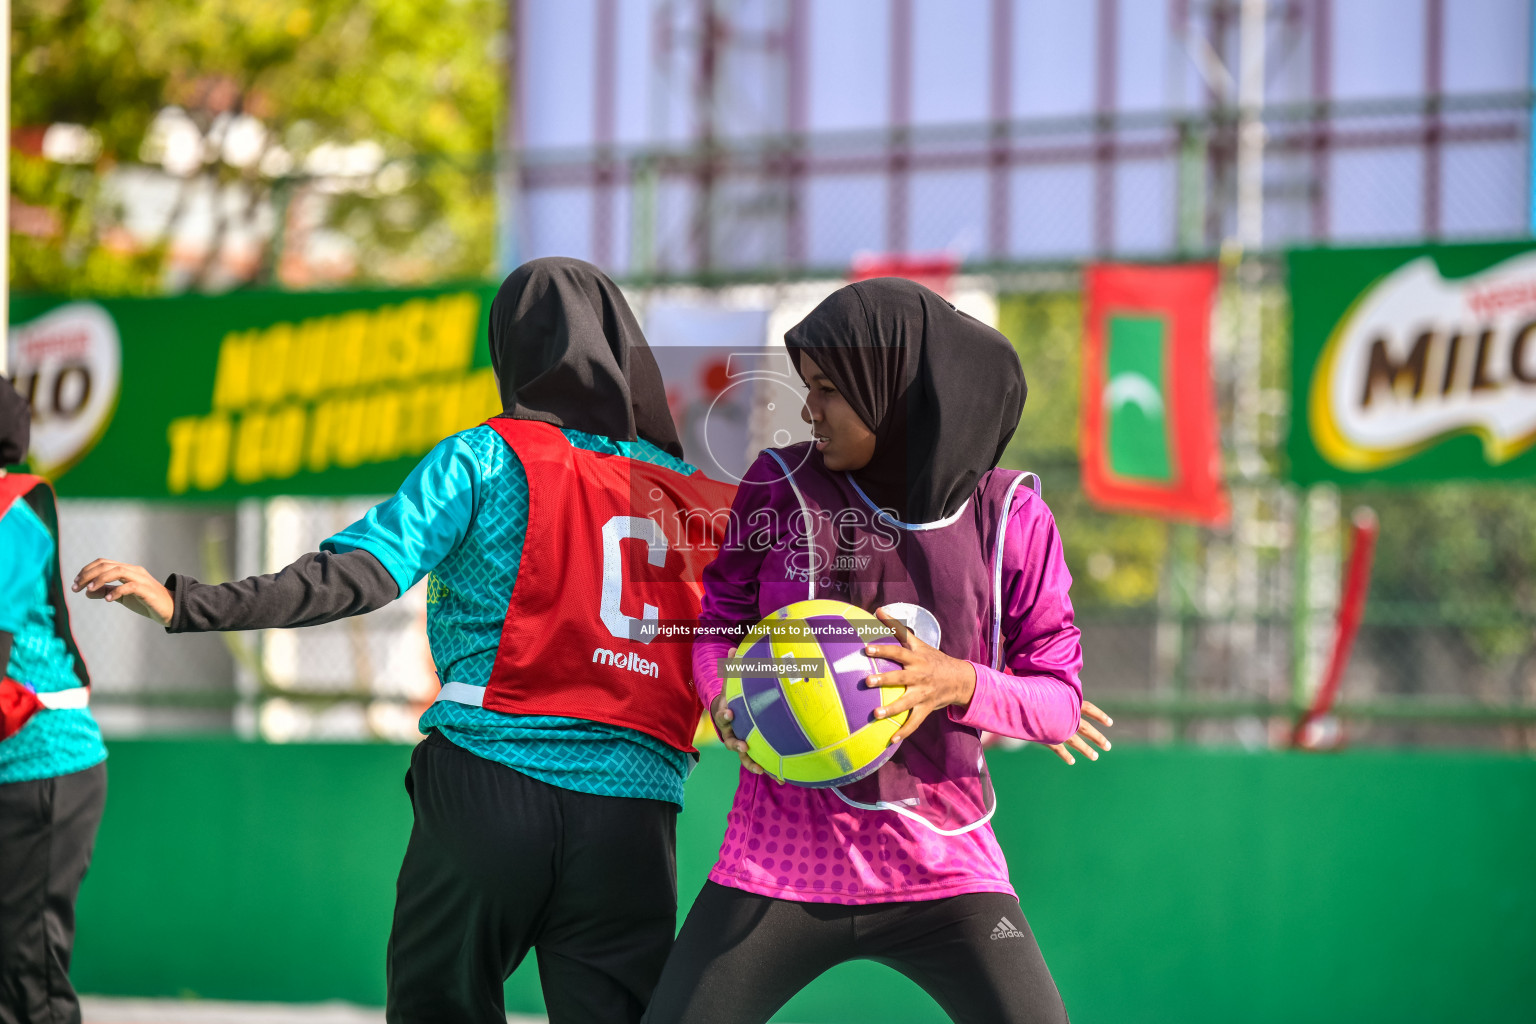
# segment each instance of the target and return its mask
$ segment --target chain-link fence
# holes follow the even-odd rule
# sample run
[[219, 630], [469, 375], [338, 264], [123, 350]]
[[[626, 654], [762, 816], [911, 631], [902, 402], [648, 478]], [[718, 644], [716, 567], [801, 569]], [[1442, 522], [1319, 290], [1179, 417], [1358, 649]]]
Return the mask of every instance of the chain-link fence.
[[[1263, 264], [1259, 366], [1240, 358], [1235, 286], [1225, 288], [1212, 345], [1225, 451], [1255, 450], [1255, 464], [1229, 468], [1240, 514], [1231, 530], [1213, 532], [1092, 509], [1078, 485], [1079, 263], [1088, 258], [1216, 254], [1236, 230], [1239, 111], [1212, 101], [1204, 108], [766, 136], [726, 130], [715, 143], [524, 151], [516, 159], [410, 160], [355, 146], [326, 166], [227, 183], [130, 165], [106, 171], [93, 235], [167, 247], [170, 287], [423, 282], [488, 273], [494, 252], [588, 257], [628, 282], [637, 311], [663, 292], [679, 302], [762, 308], [774, 339], [831, 287], [860, 252], [949, 251], [972, 272], [965, 280], [1019, 347], [1032, 392], [1007, 464], [1038, 471], [1063, 530], [1087, 652], [1089, 690], [1115, 705], [1123, 734], [1274, 743], [1318, 679], [1331, 642], [1349, 510], [1367, 503], [1381, 516], [1380, 553], [1363, 629], [1341, 696], [1356, 740], [1531, 744], [1536, 713], [1536, 614], [1528, 489], [1488, 486], [1302, 492], [1280, 481], [1288, 406], [1288, 306], [1277, 262]], [[1531, 93], [1472, 94], [1271, 105], [1264, 109], [1264, 244], [1510, 237], [1529, 231]], [[97, 682], [97, 704], [111, 732], [211, 729], [274, 737], [412, 737], [414, 712], [436, 683], [420, 626], [426, 602], [417, 588], [397, 604], [363, 619], [292, 633], [168, 638], [146, 621], [72, 597], [77, 632]], [[279, 501], [206, 509], [65, 501], [62, 518], [66, 572], [100, 553], [215, 581], [276, 569], [361, 514], [364, 502]], [[60, 248], [41, 220], [20, 217], [19, 266]], [[516, 234], [515, 245], [494, 236], [498, 219]]]
[[[578, 256], [633, 282], [752, 280], [837, 275], [866, 252], [946, 252], [977, 269], [1216, 253], [1236, 232], [1240, 110], [1211, 104], [1199, 109], [1123, 111], [872, 130], [724, 136], [711, 143], [626, 144], [443, 157], [390, 156], [376, 144], [346, 147], [310, 168], [224, 179], [208, 171], [188, 176], [140, 163], [97, 169], [22, 155], [18, 202], [14, 275], [20, 287], [203, 290], [275, 284], [295, 288], [377, 283], [410, 284], [487, 275], [497, 264], [546, 255]], [[1501, 238], [1527, 235], [1530, 228], [1532, 94], [1502, 92], [1271, 105], [1263, 109], [1263, 239], [1270, 251], [1292, 245]], [[81, 239], [67, 240], [47, 206], [50, 189], [93, 197], [72, 214]], [[148, 271], [120, 264], [123, 253], [138, 253]]]
[[[1081, 302], [1075, 270], [999, 272], [957, 279], [956, 298], [995, 322], [1015, 342], [1031, 385], [1025, 413], [1003, 463], [1038, 472], [1063, 536], [1085, 648], [1087, 693], [1115, 714], [1119, 737], [1268, 746], [1288, 742], [1291, 725], [1319, 684], [1333, 641], [1352, 509], [1367, 504], [1380, 519], [1380, 539], [1364, 622], [1337, 703], [1351, 742], [1457, 744], [1526, 748], [1536, 742], [1536, 518], [1527, 484], [1301, 489], [1283, 481], [1282, 451], [1288, 414], [1288, 311], [1278, 263], [1270, 263], [1262, 283], [1259, 408], [1251, 411], [1261, 457], [1256, 475], [1239, 476], [1231, 456], [1239, 410], [1231, 287], [1224, 290], [1213, 343], [1219, 411], [1237, 517], [1228, 529], [1201, 528], [1099, 510], [1086, 501], [1079, 482], [1078, 444]], [[97, 704], [108, 731], [225, 730], [272, 739], [413, 739], [415, 718], [437, 684], [424, 634], [425, 598], [419, 585], [396, 604], [367, 616], [306, 630], [172, 637], [126, 611], [71, 597], [75, 628], [97, 684]], [[277, 570], [363, 514], [371, 499], [340, 501], [280, 499], [221, 508], [65, 501], [61, 518], [66, 574], [100, 554], [215, 581]], [[649, 314], [682, 308], [760, 310], [756, 330], [776, 338], [839, 282], [821, 281], [713, 290], [695, 287], [633, 289], [630, 300], [650, 330], [662, 322]]]
[[[519, 154], [517, 230], [520, 255], [577, 254], [633, 279], [837, 272], [861, 252], [950, 251], [974, 266], [1214, 252], [1235, 233], [1240, 119], [1234, 107], [1103, 115], [736, 139], [706, 147], [534, 150]], [[1264, 109], [1264, 238], [1271, 249], [1295, 244], [1507, 237], [1528, 232], [1530, 93], [1272, 105]]]
[[[109, 736], [170, 732], [227, 732], [233, 727], [236, 690], [236, 651], [243, 651], [242, 637], [213, 634], [174, 638], [148, 619], [66, 590], [73, 632], [91, 675], [93, 710]], [[163, 576], [178, 569], [215, 580], [228, 571], [229, 553], [236, 541], [237, 517], [232, 507], [151, 507], [138, 502], [62, 500], [59, 511], [61, 570], [66, 581], [95, 557], [107, 557], [146, 565]]]
[[[391, 605], [370, 614], [307, 629], [171, 635], [150, 620], [77, 593], [68, 598], [74, 633], [92, 676], [94, 712], [109, 735], [227, 732], [274, 741], [378, 739], [409, 742], [417, 739], [416, 721], [438, 684], [425, 637], [425, 585], [420, 583]], [[361, 516], [372, 503], [368, 498], [328, 501], [287, 498], [193, 509], [138, 502], [61, 501], [61, 562], [66, 578], [96, 556], [145, 565], [161, 579], [175, 571], [212, 584], [278, 570]]]

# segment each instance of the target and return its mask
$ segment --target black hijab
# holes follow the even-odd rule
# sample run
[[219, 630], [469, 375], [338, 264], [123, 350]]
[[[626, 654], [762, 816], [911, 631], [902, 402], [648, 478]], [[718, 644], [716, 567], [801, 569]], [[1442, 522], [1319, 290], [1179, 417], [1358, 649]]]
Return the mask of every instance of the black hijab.
[[971, 495], [983, 473], [995, 467], [1017, 426], [1028, 389], [1012, 344], [999, 332], [964, 313], [927, 288], [903, 278], [879, 278], [843, 286], [784, 336], [798, 372], [802, 351], [810, 355], [877, 438], [871, 463], [852, 475], [869, 496], [904, 522], [921, 523], [943, 519], [957, 511]]
[[489, 341], [492, 364], [498, 378], [504, 416], [581, 430], [617, 441], [643, 438], [681, 459], [682, 452], [658, 367], [634, 316], [618, 287], [599, 268], [575, 258], [551, 257], [529, 261], [512, 272], [503, 283], [490, 309]]
[[0, 375], [0, 468], [20, 463], [25, 460], [29, 445], [31, 419], [29, 404], [15, 389], [10, 380]]

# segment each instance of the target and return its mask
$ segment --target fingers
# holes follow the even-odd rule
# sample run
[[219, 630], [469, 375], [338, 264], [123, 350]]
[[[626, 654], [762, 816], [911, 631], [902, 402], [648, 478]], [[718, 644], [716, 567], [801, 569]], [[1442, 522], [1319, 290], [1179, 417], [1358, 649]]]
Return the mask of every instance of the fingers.
[[734, 713], [724, 702], [723, 697], [719, 697], [711, 708], [711, 716], [717, 730], [725, 741], [734, 738], [732, 723], [734, 719]]
[[903, 648], [915, 650], [922, 641], [909, 629], [905, 623], [888, 614], [882, 607], [875, 611], [876, 618], [894, 631]]
[[110, 560], [102, 558], [98, 558], [93, 560], [81, 569], [76, 575], [73, 581], [75, 591], [80, 589], [78, 585], [87, 574], [100, 567], [107, 564], [117, 564]]
[[1074, 735], [1066, 741], [1066, 745], [1071, 747], [1092, 761], [1096, 761], [1099, 756], [1098, 752], [1094, 750], [1079, 735]]
[[88, 597], [95, 598], [99, 596], [110, 602], [120, 601], [127, 597], [134, 596], [142, 596], [144, 588], [139, 581], [131, 581], [112, 586], [104, 586], [99, 593], [89, 593]]
[[713, 717], [725, 747], [737, 753], [743, 768], [755, 774], [764, 774], [764, 769], [750, 758], [748, 744], [735, 735], [731, 724], [735, 715], [729, 708], [722, 705], [720, 710]]
[[929, 712], [927, 708], [920, 707], [912, 710], [906, 722], [891, 739], [888, 745], [895, 745], [901, 742], [919, 727], [926, 718]]
[[1053, 753], [1070, 766], [1075, 764], [1075, 759], [1071, 753], [1065, 749], [1065, 744], [1049, 744], [1048, 747]]
[[1105, 712], [1091, 702], [1084, 699], [1082, 703], [1082, 713], [1084, 717], [1090, 718], [1102, 725], [1108, 727], [1113, 725], [1112, 718]]
[[731, 723], [734, 717], [731, 711], [727, 710], [722, 714], [716, 717], [716, 725], [725, 746], [738, 752], [747, 750], [747, 743], [736, 735]]
[[903, 665], [910, 665], [915, 664], [917, 659], [912, 651], [904, 647], [888, 645], [869, 645], [864, 648], [864, 652], [868, 657], [879, 658]]
[[1111, 743], [1099, 730], [1085, 722], [1080, 722], [1078, 733], [1097, 744], [1103, 750], [1107, 751], [1111, 749]]
[[163, 593], [163, 589], [154, 581], [134, 580], [118, 584], [100, 585], [97, 590], [87, 593], [88, 599], [103, 599], [109, 602], [118, 603], [129, 610], [164, 625], [168, 623], [169, 611], [155, 607], [156, 592]]
[[859, 685], [863, 688], [870, 689], [888, 686], [897, 686], [909, 689], [908, 683], [913, 677], [906, 674], [906, 669], [882, 673], [874, 673], [865, 677]]
[[754, 774], [764, 774], [765, 770], [751, 758], [748, 745], [745, 741], [733, 737], [726, 742], [726, 746], [736, 752], [743, 768]]
[[743, 767], [755, 774], [763, 774], [763, 769], [750, 757], [748, 744], [735, 736], [733, 732], [728, 729], [723, 731], [722, 736], [723, 743], [726, 748], [736, 753]]
[[129, 565], [106, 559], [97, 559], [84, 568], [76, 577], [72, 587], [75, 592], [83, 590], [90, 592], [119, 579], [125, 582], [150, 578], [147, 573], [141, 566]]
[[97, 558], [81, 569], [76, 575], [72, 583], [72, 589], [77, 592], [84, 588], [91, 582], [99, 579], [118, 567], [119, 563], [109, 559]]
[[922, 702], [922, 698], [916, 695], [912, 690], [908, 689], [890, 703], [876, 709], [873, 716], [877, 720], [888, 719], [917, 706]]

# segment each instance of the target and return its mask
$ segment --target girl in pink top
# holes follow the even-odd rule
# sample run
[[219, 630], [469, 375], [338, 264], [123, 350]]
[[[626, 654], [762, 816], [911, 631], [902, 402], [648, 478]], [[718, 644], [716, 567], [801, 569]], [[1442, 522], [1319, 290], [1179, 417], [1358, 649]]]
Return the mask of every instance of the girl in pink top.
[[875, 718], [911, 712], [894, 739], [895, 753], [872, 776], [839, 788], [816, 789], [776, 783], [745, 757], [745, 744], [732, 733], [717, 662], [733, 650], [731, 640], [701, 640], [693, 651], [696, 685], [726, 743], [742, 756], [743, 770], [720, 854], [677, 939], [646, 1018], [652, 1024], [751, 1024], [766, 1021], [788, 998], [826, 969], [852, 958], [888, 963], [924, 987], [954, 1020], [991, 1023], [1065, 1021], [1065, 1009], [1018, 903], [989, 820], [996, 804], [980, 743], [982, 730], [1055, 745], [1073, 739], [1082, 709], [1079, 636], [1068, 595], [1070, 580], [1053, 517], [1025, 475], [995, 468], [1022, 411], [1027, 387], [1009, 341], [914, 282], [881, 278], [840, 288], [785, 337], [809, 393], [806, 412], [815, 442], [765, 451], [747, 473], [734, 503], [732, 530], [706, 575], [702, 620], [731, 636], [793, 601], [829, 597], [872, 609], [905, 640], [865, 650], [898, 666], [867, 679], [907, 688]]

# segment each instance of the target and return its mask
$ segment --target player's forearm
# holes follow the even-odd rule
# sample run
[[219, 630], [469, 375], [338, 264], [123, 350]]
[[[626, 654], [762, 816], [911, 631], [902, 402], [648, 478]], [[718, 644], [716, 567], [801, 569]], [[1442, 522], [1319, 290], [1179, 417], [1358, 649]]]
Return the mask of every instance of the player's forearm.
[[1071, 579], [1064, 560], [1060, 536], [1047, 506], [1032, 494], [1013, 508], [1008, 523], [1003, 554], [1004, 590], [1000, 619], [1001, 662], [1007, 673], [978, 665], [976, 692], [966, 710], [952, 709], [952, 719], [980, 729], [1033, 742], [1061, 743], [1077, 732], [1082, 704], [1082, 648], [1069, 594]]
[[204, 584], [186, 575], [174, 574], [165, 581], [174, 598], [174, 614], [166, 628], [169, 633], [310, 626], [382, 608], [400, 594], [396, 581], [371, 553], [360, 549], [341, 553], [312, 552], [277, 573], [221, 584]]
[[985, 731], [1029, 741], [1051, 744], [1064, 742], [1077, 731], [1081, 709], [1081, 692], [1077, 685], [1057, 675], [1047, 674], [1020, 676], [1007, 675], [982, 665], [976, 665], [976, 687], [970, 703], [963, 708], [954, 707], [949, 710], [954, 721]]

